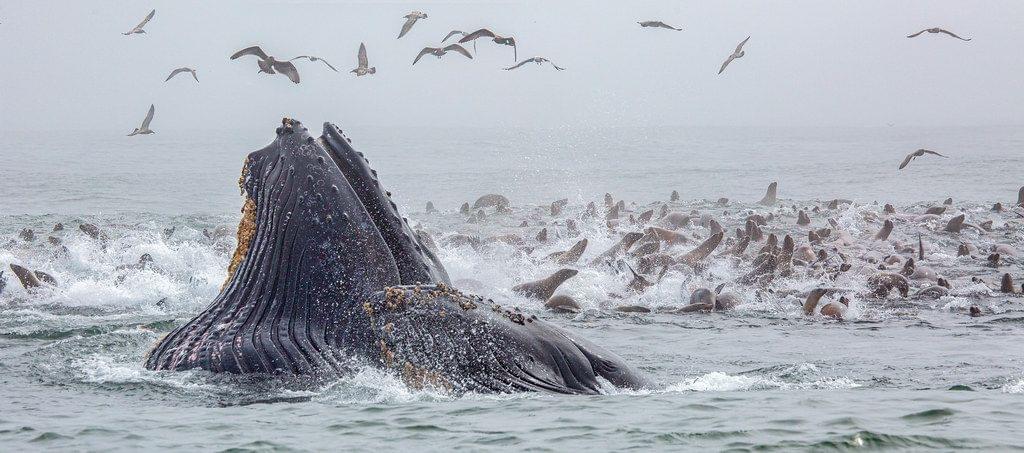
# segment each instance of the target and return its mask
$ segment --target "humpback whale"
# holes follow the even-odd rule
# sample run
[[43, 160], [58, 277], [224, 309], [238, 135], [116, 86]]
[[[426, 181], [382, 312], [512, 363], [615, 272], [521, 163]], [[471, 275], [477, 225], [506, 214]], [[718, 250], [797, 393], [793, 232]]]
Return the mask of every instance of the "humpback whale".
[[413, 387], [431, 386], [456, 393], [538, 391], [574, 394], [599, 394], [605, 381], [615, 386], [633, 388], [650, 387], [650, 381], [616, 355], [558, 327], [479, 296], [464, 293], [452, 287], [444, 267], [411, 230], [361, 154], [357, 153], [339, 128], [325, 123], [323, 136], [315, 139], [299, 121], [285, 118], [272, 144], [247, 156], [239, 182], [244, 196], [237, 248], [229, 266], [228, 277], [218, 296], [201, 313], [164, 336], [147, 355], [145, 366], [151, 370], [203, 369], [211, 372], [293, 374], [327, 377], [341, 376], [363, 365], [387, 369]]

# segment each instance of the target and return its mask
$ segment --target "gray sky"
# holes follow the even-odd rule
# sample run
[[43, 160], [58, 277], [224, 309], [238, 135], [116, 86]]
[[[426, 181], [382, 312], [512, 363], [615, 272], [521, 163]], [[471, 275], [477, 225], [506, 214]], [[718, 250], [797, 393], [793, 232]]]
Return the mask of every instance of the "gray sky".
[[[1024, 51], [1024, 1], [782, 1], [618, 2], [598, 1], [448, 2], [216, 1], [106, 1], [4, 0], [0, 7], [0, 46], [6, 65], [0, 76], [0, 129], [107, 129], [129, 131], [139, 123], [150, 103], [158, 105], [154, 130], [265, 128], [286, 114], [316, 125], [327, 119], [345, 125], [450, 127], [454, 126], [757, 125], [772, 126], [1021, 124], [1024, 113]], [[481, 40], [473, 62], [454, 54], [440, 61], [428, 56], [414, 67], [409, 64], [423, 45], [435, 45], [451, 29], [471, 30], [485, 26], [517, 37], [520, 59], [542, 54], [568, 69], [560, 73], [547, 66], [530, 66], [510, 72], [499, 69], [512, 63], [511, 49]], [[276, 56], [321, 55], [344, 72], [338, 75], [316, 64], [301, 62], [302, 83], [296, 87], [280, 76], [257, 75], [255, 59], [227, 60], [234, 51], [255, 43]], [[360, 41], [365, 42], [377, 75], [357, 79], [351, 73]], [[745, 55], [718, 77], [717, 68], [739, 41], [751, 34]], [[969, 43], [930, 33], [911, 40], [903, 36], [936, 25], [975, 39]], [[429, 13], [405, 38], [395, 40], [405, 14], [414, 9]], [[182, 76], [164, 84], [165, 75], [181, 65], [198, 68], [200, 85]], [[158, 10], [145, 35], [122, 36], [153, 8]], [[635, 21], [657, 19], [685, 28], [683, 32], [639, 28]]]

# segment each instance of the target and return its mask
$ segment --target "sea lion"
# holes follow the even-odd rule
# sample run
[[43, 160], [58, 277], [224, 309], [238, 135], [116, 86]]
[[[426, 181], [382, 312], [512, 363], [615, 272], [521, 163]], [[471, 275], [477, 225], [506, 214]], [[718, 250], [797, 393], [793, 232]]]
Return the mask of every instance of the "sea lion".
[[884, 223], [882, 228], [878, 231], [874, 237], [874, 239], [883, 241], [887, 240], [893, 229], [894, 225], [892, 221], [887, 218]]
[[729, 252], [730, 254], [735, 255], [741, 255], [744, 253], [750, 242], [750, 236], [743, 236], [739, 241]]
[[605, 206], [610, 207], [614, 204], [614, 201], [612, 196], [609, 192], [604, 195], [604, 202]]
[[679, 200], [681, 198], [678, 192], [679, 191], [673, 190], [670, 196], [670, 201], [672, 201], [674, 202]]
[[584, 252], [587, 246], [588, 242], [586, 238], [583, 238], [575, 244], [568, 250], [563, 252], [557, 252], [550, 257], [558, 264], [563, 265], [571, 264], [577, 262], [580, 257]]
[[19, 233], [19, 238], [27, 242], [33, 242], [35, 239], [35, 235], [34, 231], [30, 228], [23, 228]]
[[682, 214], [677, 212], [673, 212], [668, 214], [664, 217], [663, 222], [666, 226], [672, 229], [679, 229], [684, 228], [689, 226], [692, 219], [691, 216]]
[[774, 273], [777, 266], [777, 259], [775, 255], [768, 254], [764, 254], [759, 256], [754, 262], [756, 267], [739, 279], [739, 282], [745, 284], [757, 284], [763, 286], [771, 282], [774, 278]]
[[563, 268], [549, 276], [538, 280], [522, 283], [513, 287], [512, 291], [517, 294], [530, 298], [542, 300], [546, 300], [550, 298], [556, 289], [567, 280], [578, 274], [578, 271], [574, 269]]
[[470, 206], [468, 202], [464, 202], [461, 206], [460, 209], [460, 213], [464, 214], [465, 215], [469, 215], [471, 210]]
[[1013, 280], [1009, 273], [1004, 273], [1002, 277], [1001, 282], [1000, 292], [1007, 293], [1011, 294], [1015, 292]]
[[560, 295], [554, 295], [547, 299], [543, 306], [550, 311], [565, 313], [578, 313], [582, 309], [575, 299], [566, 295], [558, 294]]
[[873, 275], [867, 281], [868, 287], [872, 294], [878, 297], [883, 298], [887, 296], [893, 288], [897, 289], [900, 295], [905, 298], [909, 295], [909, 282], [903, 275], [891, 273], [882, 273]]
[[431, 201], [427, 201], [425, 208], [425, 213], [436, 213], [438, 212], [434, 205]]
[[90, 223], [84, 223], [79, 225], [80, 230], [87, 234], [91, 238], [95, 240], [106, 240], [107, 238], [106, 234], [95, 225]]
[[964, 256], [969, 256], [970, 254], [970, 250], [967, 244], [965, 243], [961, 243], [958, 247], [957, 257]]
[[630, 254], [635, 257], [642, 257], [650, 254], [657, 253], [660, 249], [660, 242], [656, 241], [651, 242], [646, 242], [636, 247], [634, 247]]
[[981, 317], [982, 313], [979, 307], [971, 305], [969, 309], [969, 316], [972, 317]]
[[886, 214], [895, 214], [896, 212], [895, 207], [894, 209], [893, 205], [886, 203], [883, 208], [883, 212]]
[[946, 206], [938, 206], [936, 207], [932, 207], [927, 209], [925, 213], [927, 215], [939, 215], [943, 214], [946, 210]]
[[[841, 297], [839, 302], [830, 301], [820, 308], [819, 313], [824, 317], [842, 320], [848, 307], [849, 301]], [[808, 295], [803, 306], [803, 310], [805, 315], [809, 316], [813, 315], [822, 297], [832, 290], [824, 288], [814, 288]]]
[[812, 222], [811, 221], [809, 217], [804, 210], [800, 210], [798, 213], [797, 225], [804, 226], [808, 225]]
[[649, 222], [652, 218], [654, 213], [654, 210], [647, 210], [640, 214], [637, 218], [640, 222], [645, 223]]
[[685, 235], [669, 230], [657, 227], [649, 227], [645, 230], [648, 235], [652, 235], [669, 246], [676, 244], [684, 244], [689, 241]]
[[1018, 194], [1017, 205], [1023, 207], [1024, 207], [1024, 186], [1023, 186], [1019, 189]]
[[960, 233], [964, 225], [965, 215], [961, 214], [956, 216], [949, 220], [947, 224], [943, 229], [947, 232]]
[[534, 239], [538, 242], [546, 242], [548, 239], [548, 231], [546, 227], [540, 230]]
[[689, 265], [693, 266], [707, 258], [718, 246], [721, 242], [724, 236], [724, 233], [720, 232], [711, 236], [694, 249], [681, 257], [678, 261]]
[[640, 273], [647, 274], [654, 272], [656, 269], [669, 267], [677, 263], [671, 255], [664, 253], [652, 253], [639, 257], [637, 260], [637, 268]]
[[27, 290], [31, 290], [42, 286], [42, 281], [38, 278], [37, 274], [19, 265], [11, 263], [9, 266], [11, 270], [19, 280], [23, 287]]
[[769, 184], [769, 185], [765, 195], [758, 203], [764, 205], [774, 205], [777, 201], [777, 182], [773, 182]]
[[478, 198], [474, 203], [472, 207], [474, 209], [493, 207], [497, 208], [500, 207], [508, 207], [510, 203], [508, 199], [504, 196], [499, 194], [495, 194], [486, 194]]
[[644, 235], [643, 233], [635, 232], [631, 232], [625, 234], [620, 240], [620, 241], [607, 250], [590, 261], [591, 266], [604, 263], [614, 259], [618, 254], [627, 252], [633, 244], [640, 240]]
[[618, 205], [619, 204], [615, 204], [610, 207], [605, 216], [605, 220], [614, 220], [619, 218], [620, 214], [620, 209]]

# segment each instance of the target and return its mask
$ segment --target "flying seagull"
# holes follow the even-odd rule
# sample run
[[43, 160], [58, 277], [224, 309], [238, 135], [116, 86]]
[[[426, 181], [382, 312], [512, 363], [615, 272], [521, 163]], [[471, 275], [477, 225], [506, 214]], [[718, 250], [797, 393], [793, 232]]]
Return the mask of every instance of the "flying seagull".
[[719, 70], [717, 74], [721, 74], [731, 62], [735, 59], [743, 57], [745, 53], [742, 49], [745, 44], [750, 38], [749, 36], [741, 42], [736, 48], [734, 52], [724, 61]]
[[147, 114], [140, 127], [135, 128], [128, 136], [132, 136], [140, 134], [145, 135], [156, 133], [149, 128], [151, 122], [154, 116], [155, 112], [155, 107], [152, 103]]
[[524, 60], [513, 66], [503, 69], [508, 70], [513, 70], [518, 68], [528, 63], [533, 62], [539, 65], [545, 63], [549, 63], [557, 70], [564, 70], [564, 68], [558, 66], [549, 60], [543, 57], [538, 56]]
[[296, 84], [300, 82], [299, 74], [295, 66], [291, 63], [287, 61], [278, 61], [273, 56], [269, 56], [258, 46], [252, 46], [241, 50], [232, 55], [229, 59], [234, 60], [242, 56], [249, 55], [257, 56], [258, 60], [257, 63], [259, 68], [259, 72], [270, 74], [280, 73], [288, 77], [292, 82]]
[[428, 18], [428, 15], [419, 11], [412, 11], [407, 15], [403, 17], [407, 19], [402, 28], [398, 36], [398, 40], [399, 39], [408, 33], [416, 22], [416, 21], [420, 19], [424, 19]]
[[657, 28], [662, 28], [679, 31], [683, 30], [680, 28], [676, 28], [665, 23], [661, 21], [642, 21], [637, 23], [642, 27], [646, 28], [650, 27]]
[[926, 154], [930, 154], [945, 158], [949, 156], [945, 156], [937, 152], [925, 149], [919, 149], [912, 153], [908, 154], [900, 164], [898, 169], [902, 170], [904, 168], [913, 160], [917, 157], [923, 156]]
[[[441, 42], [444, 43], [449, 39], [454, 36], [458, 35], [464, 37], [470, 34], [460, 30], [453, 30], [447, 34]], [[476, 46], [476, 42], [474, 39], [473, 43], [474, 53], [477, 51]]]
[[512, 46], [514, 51], [514, 61], [517, 61], [517, 52], [515, 39], [511, 36], [507, 37], [500, 36], [485, 28], [482, 28], [467, 35], [460, 39], [458, 43], [465, 43], [476, 40], [481, 37], [490, 37], [494, 43], [502, 45]]
[[373, 67], [368, 67], [368, 61], [366, 48], [364, 43], [361, 43], [359, 48], [358, 55], [358, 67], [349, 72], [353, 72], [357, 76], [361, 76], [369, 74], [375, 74], [377, 68]]
[[312, 62], [322, 61], [322, 62], [331, 69], [336, 72], [338, 72], [337, 69], [324, 59], [319, 57], [313, 56], [302, 55], [288, 60], [289, 61], [293, 61], [297, 59], [307, 59]]
[[463, 47], [457, 44], [452, 44], [442, 48], [426, 47], [422, 49], [413, 62], [413, 66], [418, 62], [421, 57], [428, 54], [431, 54], [435, 56], [439, 59], [449, 51], [455, 51], [471, 59], [474, 57]]
[[170, 80], [178, 74], [180, 73], [187, 72], [191, 73], [191, 74], [197, 82], [199, 82], [196, 74], [196, 70], [188, 67], [184, 67], [173, 70], [165, 80], [165, 82]]
[[127, 35], [138, 34], [146, 33], [143, 27], [154, 17], [155, 13], [155, 8], [137, 25], [126, 33], [123, 33], [123, 35]]
[[970, 41], [972, 38], [963, 38], [951, 32], [941, 28], [928, 28], [930, 29], [925, 29], [913, 34], [907, 36], [907, 38], [913, 38], [918, 36], [926, 32], [934, 34], [937, 33], [943, 33], [960, 40], [966, 41]]

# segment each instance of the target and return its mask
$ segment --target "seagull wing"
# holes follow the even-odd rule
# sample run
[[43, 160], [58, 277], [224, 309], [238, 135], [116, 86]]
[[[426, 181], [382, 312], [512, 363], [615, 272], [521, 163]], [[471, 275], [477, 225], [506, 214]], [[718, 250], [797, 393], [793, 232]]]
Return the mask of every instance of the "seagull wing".
[[358, 55], [358, 66], [362, 68], [368, 68], [368, 60], [366, 48], [364, 43], [361, 43], [359, 48]]
[[972, 39], [968, 38], [963, 38], [951, 32], [944, 29], [939, 29], [939, 32], [942, 33], [946, 34], [952, 37], [965, 41], [969, 41]]
[[555, 69], [560, 71], [566, 69], [558, 66], [549, 60], [548, 59], [548, 63], [550, 63]]
[[299, 74], [296, 67], [292, 63], [285, 61], [278, 61], [273, 63], [272, 68], [278, 72], [283, 74], [287, 76], [292, 82], [296, 84], [300, 82]]
[[199, 82], [198, 79], [196, 72], [197, 71], [193, 69], [189, 69], [190, 73], [192, 74], [194, 78], [197, 83]]
[[289, 61], [293, 61], [297, 59], [310, 59], [310, 56], [302, 55], [295, 57], [288, 60]]
[[518, 68], [526, 64], [527, 63], [534, 61], [534, 58], [530, 58], [522, 61], [515, 65], [507, 68], [503, 68], [506, 70], [513, 70]]
[[750, 38], [750, 36], [749, 36], [741, 42], [736, 48], [735, 52], [737, 53], [741, 52], [743, 47], [747, 42]]
[[495, 34], [486, 28], [482, 28], [467, 35], [460, 39], [458, 43], [464, 43], [469, 42], [481, 37], [487, 37], [494, 38]]
[[251, 46], [238, 51], [229, 58], [233, 60], [246, 55], [252, 55], [264, 60], [268, 59], [267, 54], [258, 46]]
[[319, 58], [320, 62], [321, 61], [331, 69], [335, 72], [339, 72], [338, 71], [333, 65], [332, 66], [329, 62], [322, 58]]
[[460, 45], [456, 44], [452, 44], [444, 48], [445, 51], [455, 51], [465, 56], [470, 59], [474, 58], [465, 48]]
[[907, 166], [914, 158], [914, 153], [911, 153], [906, 156], [899, 166], [898, 170], [901, 170]]
[[447, 34], [442, 41], [442, 43], [445, 42], [453, 36], [458, 35], [466, 36], [466, 33], [459, 30], [453, 30]]
[[145, 118], [143, 121], [140, 129], [145, 129], [149, 128], [149, 126], [154, 116], [155, 112], [155, 105], [151, 104], [151, 105]]
[[410, 31], [412, 27], [418, 19], [416, 16], [410, 16], [404, 24], [398, 36], [398, 40]]
[[720, 68], [720, 69], [717, 74], [721, 74], [731, 62], [734, 58], [734, 56], [730, 55], [723, 63]]
[[926, 29], [925, 29], [918, 32], [907, 36], [907, 38], [913, 38], [918, 36], [926, 32], [928, 30]]
[[134, 28], [136, 29], [140, 29], [146, 25], [155, 15], [155, 9], [154, 9]]
[[165, 80], [165, 82], [168, 81], [176, 75], [182, 72], [188, 71], [188, 68], [179, 68], [174, 70], [173, 70]]
[[514, 61], [518, 60], [517, 59], [517, 47], [515, 39], [511, 37], [507, 38], [510, 40], [514, 51]]
[[436, 50], [436, 48], [434, 48], [426, 47], [422, 49], [414, 60], [412, 64], [415, 65], [419, 60], [422, 56], [429, 54]]
[[919, 151], [923, 151], [922, 155], [925, 154], [930, 154], [946, 158], [948, 158], [948, 156], [943, 155], [937, 152], [925, 149], [923, 149]]

